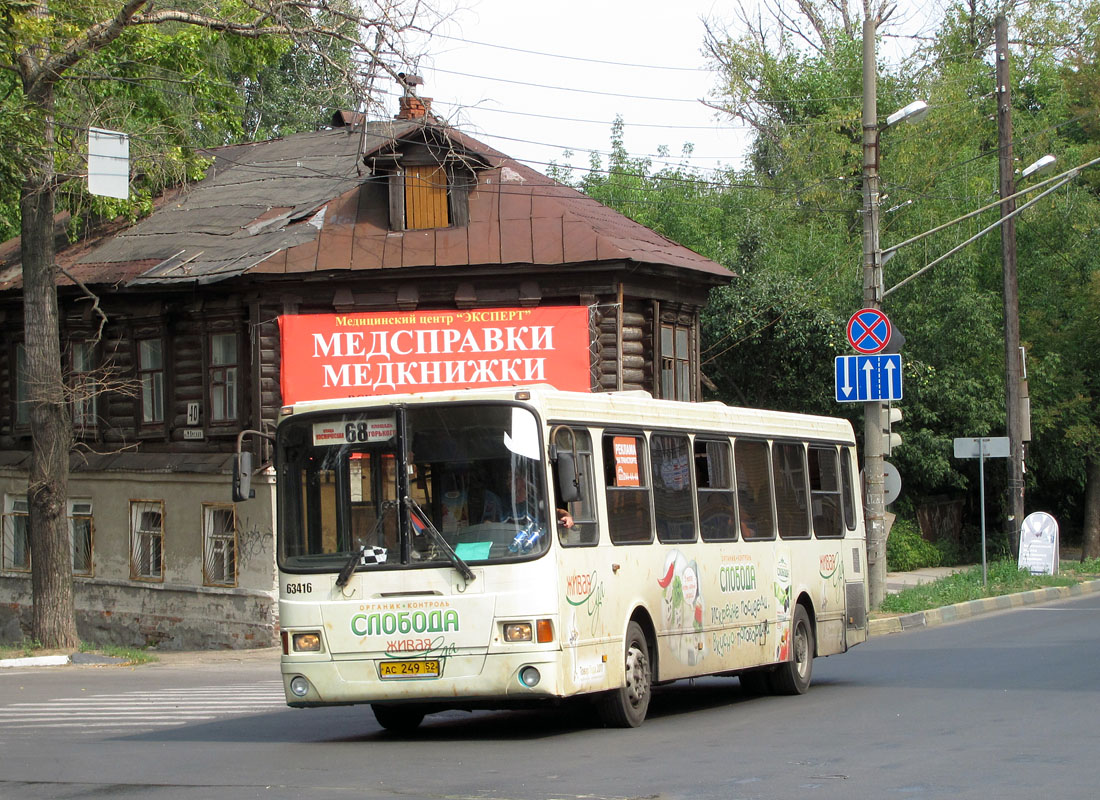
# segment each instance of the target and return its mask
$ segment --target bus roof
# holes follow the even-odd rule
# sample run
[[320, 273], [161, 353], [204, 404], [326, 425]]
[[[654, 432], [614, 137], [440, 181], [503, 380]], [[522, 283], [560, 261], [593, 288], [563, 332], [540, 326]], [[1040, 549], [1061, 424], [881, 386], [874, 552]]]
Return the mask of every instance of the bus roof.
[[854, 444], [854, 432], [850, 422], [843, 418], [731, 406], [716, 401], [690, 402], [655, 399], [648, 392], [640, 390], [590, 393], [558, 390], [548, 385], [533, 385], [455, 390], [409, 394], [395, 394], [303, 402], [283, 409], [282, 417], [317, 411], [344, 411], [382, 406], [464, 402], [521, 402], [536, 408], [546, 422], [582, 422], [607, 427], [685, 428], [698, 431], [735, 432], [751, 435], [819, 437]]

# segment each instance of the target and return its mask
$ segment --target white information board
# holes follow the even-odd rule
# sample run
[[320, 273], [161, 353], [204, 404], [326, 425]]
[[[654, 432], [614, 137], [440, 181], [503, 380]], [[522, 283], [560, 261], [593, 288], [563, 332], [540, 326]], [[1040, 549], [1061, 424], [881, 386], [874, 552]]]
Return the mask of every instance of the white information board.
[[1028, 569], [1032, 575], [1045, 574], [1052, 575], [1056, 573], [1056, 562], [1058, 551], [1058, 524], [1052, 516], [1045, 512], [1034, 512], [1025, 518], [1021, 527], [1018, 565], [1020, 569]]

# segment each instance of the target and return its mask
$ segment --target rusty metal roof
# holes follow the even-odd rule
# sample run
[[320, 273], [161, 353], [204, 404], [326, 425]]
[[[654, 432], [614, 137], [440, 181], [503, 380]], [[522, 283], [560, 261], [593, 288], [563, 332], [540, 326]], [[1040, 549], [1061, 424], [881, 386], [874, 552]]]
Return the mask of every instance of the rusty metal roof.
[[[629, 261], [691, 270], [710, 283], [724, 282], [732, 277], [731, 271], [633, 221], [570, 187], [564, 186], [472, 138], [441, 125], [420, 120], [369, 122], [366, 127], [342, 127], [209, 151], [216, 160], [204, 180], [166, 199], [149, 217], [132, 226], [61, 252], [58, 259], [73, 275], [88, 284], [173, 285], [215, 282], [248, 273], [302, 274], [336, 270], [360, 271], [412, 267], [512, 264], [546, 266], [614, 261]], [[474, 156], [477, 184], [469, 194], [469, 225], [425, 230], [390, 230], [386, 197], [361, 159], [441, 136], [458, 152]], [[18, 284], [17, 276], [0, 274], [0, 289]]]

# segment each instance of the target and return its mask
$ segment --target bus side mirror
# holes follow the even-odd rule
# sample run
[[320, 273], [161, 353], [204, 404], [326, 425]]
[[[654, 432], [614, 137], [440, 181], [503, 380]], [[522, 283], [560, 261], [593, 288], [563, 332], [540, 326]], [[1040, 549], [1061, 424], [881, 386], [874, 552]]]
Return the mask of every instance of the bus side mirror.
[[253, 454], [247, 450], [235, 454], [233, 458], [232, 493], [232, 498], [234, 502], [247, 500], [255, 496], [255, 492], [251, 488], [251, 478], [253, 467]]
[[572, 453], [566, 452], [559, 452], [555, 457], [556, 477], [559, 500], [563, 503], [569, 503], [581, 500], [580, 479]]

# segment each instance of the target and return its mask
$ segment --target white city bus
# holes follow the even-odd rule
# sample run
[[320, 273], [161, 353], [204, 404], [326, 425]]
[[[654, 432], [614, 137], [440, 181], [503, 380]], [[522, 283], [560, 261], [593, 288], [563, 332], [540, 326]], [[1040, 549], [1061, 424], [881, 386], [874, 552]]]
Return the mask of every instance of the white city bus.
[[652, 399], [646, 392], [576, 393], [539, 386], [302, 403], [284, 409], [277, 430], [278, 559], [285, 695], [294, 708], [369, 702], [381, 726], [410, 731], [428, 714], [445, 709], [508, 708], [589, 695], [606, 725], [637, 726], [645, 719], [653, 685], [703, 675], [737, 676], [750, 691], [798, 694], [809, 688], [813, 657], [842, 653], [866, 638], [865, 536], [855, 480], [856, 452], [851, 424], [831, 418]]

